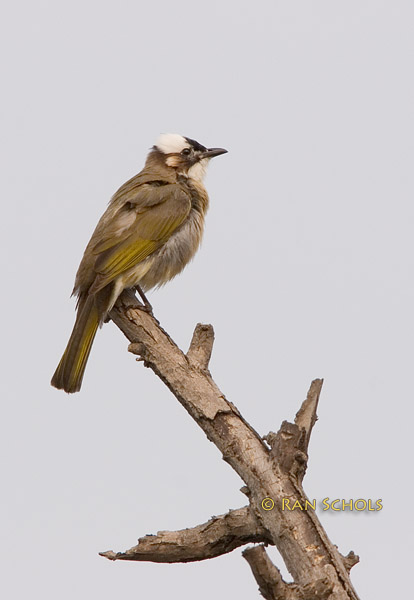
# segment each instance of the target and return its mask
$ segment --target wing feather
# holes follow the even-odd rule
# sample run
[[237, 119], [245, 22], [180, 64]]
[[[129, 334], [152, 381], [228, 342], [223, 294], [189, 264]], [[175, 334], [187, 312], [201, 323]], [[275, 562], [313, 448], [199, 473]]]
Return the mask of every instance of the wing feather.
[[132, 196], [127, 198], [111, 219], [107, 220], [101, 232], [97, 230], [91, 240], [91, 251], [96, 257], [94, 264], [94, 270], [97, 276], [89, 292], [95, 293], [119, 276], [135, 266], [145, 259], [162, 246], [187, 218], [191, 209], [191, 198], [178, 184], [168, 184], [161, 186], [144, 185]]

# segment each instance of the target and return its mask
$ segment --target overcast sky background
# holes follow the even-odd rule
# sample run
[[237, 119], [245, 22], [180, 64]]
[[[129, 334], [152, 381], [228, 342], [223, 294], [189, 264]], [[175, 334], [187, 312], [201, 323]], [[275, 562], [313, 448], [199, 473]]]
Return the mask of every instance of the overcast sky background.
[[[239, 478], [160, 381], [127, 353], [127, 341], [112, 323], [97, 335], [81, 393], [70, 397], [48, 385], [74, 323], [74, 303], [70, 296], [77, 266], [96, 223], [116, 189], [142, 168], [147, 152], [161, 132], [177, 132], [230, 151], [210, 164], [207, 185], [211, 200], [203, 246], [191, 266], [167, 287], [150, 295], [156, 317], [185, 351], [197, 321], [212, 323], [217, 334], [210, 370], [221, 389], [261, 434], [278, 429], [282, 420], [292, 420], [313, 378], [325, 378], [304, 486], [309, 498], [383, 499], [383, 510], [372, 514], [317, 512], [328, 534], [344, 555], [352, 548], [362, 559], [352, 571], [352, 581], [363, 600], [406, 596], [406, 574], [412, 572], [412, 532], [413, 306], [413, 107], [414, 5], [409, 0], [285, 1], [84, 1], [27, 1], [3, 3], [1, 20], [2, 70], [1, 80], [2, 200], [2, 414], [0, 433], [2, 458], [1, 595], [9, 600], [31, 597], [46, 600], [139, 598], [259, 598], [256, 583], [240, 551], [202, 563], [174, 566], [106, 561], [97, 552], [126, 550], [146, 533], [193, 526], [246, 503]], [[271, 556], [280, 568], [281, 560], [274, 550]]]

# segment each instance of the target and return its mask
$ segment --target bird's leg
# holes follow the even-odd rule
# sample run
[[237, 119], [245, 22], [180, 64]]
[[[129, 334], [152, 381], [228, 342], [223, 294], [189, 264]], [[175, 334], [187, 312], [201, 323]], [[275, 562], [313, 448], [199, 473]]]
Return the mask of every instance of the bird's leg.
[[139, 295], [144, 305], [141, 309], [150, 314], [153, 315], [153, 310], [152, 306], [145, 295], [143, 291], [139, 285], [136, 285], [135, 288]]

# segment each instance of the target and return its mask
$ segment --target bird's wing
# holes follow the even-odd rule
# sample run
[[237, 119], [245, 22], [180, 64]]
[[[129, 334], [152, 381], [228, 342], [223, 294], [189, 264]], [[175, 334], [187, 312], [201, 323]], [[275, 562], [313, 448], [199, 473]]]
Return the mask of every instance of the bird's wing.
[[157, 185], [158, 186], [145, 185], [133, 192], [111, 218], [102, 223], [101, 232], [96, 231], [96, 243], [92, 243], [90, 250], [96, 257], [94, 265], [94, 270], [97, 276], [89, 292], [94, 293], [100, 290], [117, 277], [136, 265], [162, 246], [185, 220], [191, 211], [191, 197], [179, 185], [175, 184]]

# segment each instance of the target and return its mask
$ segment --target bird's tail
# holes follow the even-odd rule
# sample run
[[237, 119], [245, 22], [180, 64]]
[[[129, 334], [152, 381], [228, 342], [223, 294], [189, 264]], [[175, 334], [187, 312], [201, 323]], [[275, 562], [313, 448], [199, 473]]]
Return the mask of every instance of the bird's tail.
[[98, 310], [93, 296], [89, 296], [79, 307], [74, 327], [66, 348], [51, 381], [52, 386], [62, 389], [68, 393], [73, 393], [80, 390], [86, 365], [100, 320]]

